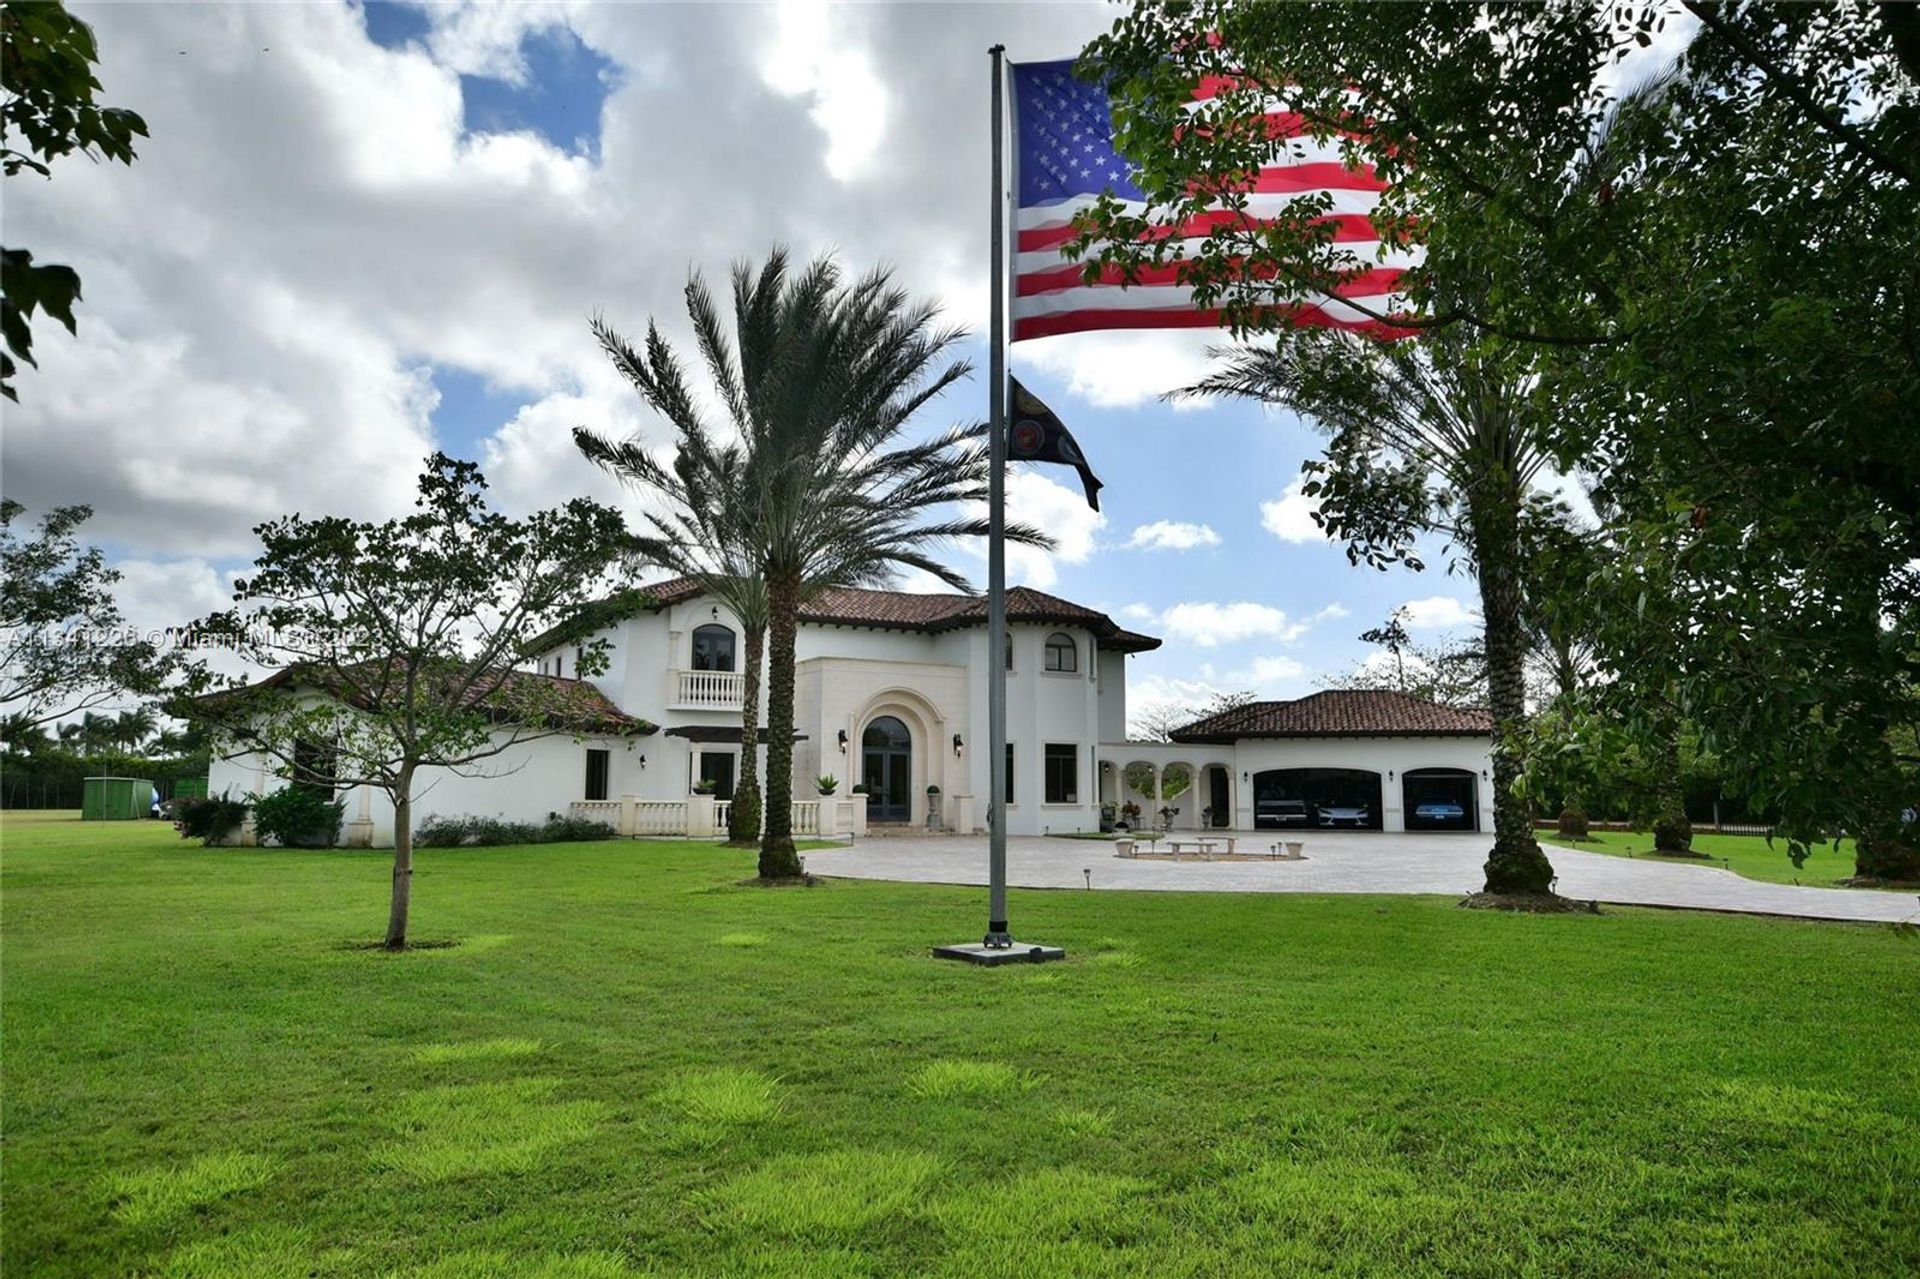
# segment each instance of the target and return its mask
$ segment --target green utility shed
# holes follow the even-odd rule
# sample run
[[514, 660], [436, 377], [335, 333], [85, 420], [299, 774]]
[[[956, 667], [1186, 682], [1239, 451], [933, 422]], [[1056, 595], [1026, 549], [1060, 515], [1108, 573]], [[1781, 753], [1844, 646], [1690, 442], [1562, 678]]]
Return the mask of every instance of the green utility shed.
[[128, 820], [149, 817], [154, 785], [148, 779], [120, 777], [90, 777], [83, 780], [82, 820]]
[[208, 777], [183, 777], [176, 779], [171, 796], [176, 799], [189, 798], [205, 799], [208, 794]]

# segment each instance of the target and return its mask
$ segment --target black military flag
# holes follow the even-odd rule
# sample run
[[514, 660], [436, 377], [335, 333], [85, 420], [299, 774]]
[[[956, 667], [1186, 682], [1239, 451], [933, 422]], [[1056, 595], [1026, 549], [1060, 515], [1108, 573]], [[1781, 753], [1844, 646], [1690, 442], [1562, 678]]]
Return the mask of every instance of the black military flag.
[[1014, 460], [1057, 463], [1074, 467], [1079, 473], [1090, 508], [1099, 511], [1098, 492], [1102, 485], [1071, 433], [1052, 410], [1014, 378], [1010, 377], [1012, 406], [1008, 443], [1009, 456]]

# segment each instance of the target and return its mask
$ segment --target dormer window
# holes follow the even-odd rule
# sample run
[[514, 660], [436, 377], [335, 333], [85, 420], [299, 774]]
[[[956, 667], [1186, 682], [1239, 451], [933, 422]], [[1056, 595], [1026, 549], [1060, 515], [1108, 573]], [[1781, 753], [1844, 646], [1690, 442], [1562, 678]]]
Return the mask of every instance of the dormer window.
[[1046, 642], [1044, 657], [1044, 670], [1053, 673], [1078, 673], [1078, 650], [1074, 639], [1065, 633], [1057, 632], [1049, 636]]
[[706, 624], [695, 628], [692, 634], [692, 669], [698, 671], [735, 672], [736, 635], [729, 627], [717, 624]]

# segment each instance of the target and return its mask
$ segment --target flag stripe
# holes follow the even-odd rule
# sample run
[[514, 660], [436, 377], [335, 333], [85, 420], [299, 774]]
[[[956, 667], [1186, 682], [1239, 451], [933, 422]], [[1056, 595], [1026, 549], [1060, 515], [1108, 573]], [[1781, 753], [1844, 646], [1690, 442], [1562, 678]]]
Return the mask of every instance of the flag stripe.
[[[1104, 197], [1118, 200], [1124, 214], [1145, 215], [1148, 205], [1131, 166], [1113, 150], [1111, 108], [1104, 86], [1079, 81], [1065, 62], [1014, 65], [1015, 213], [1012, 296], [1013, 340], [1110, 328], [1196, 327], [1219, 323], [1219, 312], [1195, 308], [1191, 290], [1179, 284], [1179, 263], [1143, 267], [1130, 281], [1119, 268], [1100, 267], [1091, 285], [1085, 282], [1086, 263], [1067, 260], [1060, 250], [1077, 237], [1072, 219]], [[1316, 295], [1278, 306], [1297, 322], [1397, 335], [1405, 330], [1356, 309], [1354, 301], [1381, 315], [1406, 309], [1396, 291], [1406, 270], [1419, 264], [1423, 253], [1385, 249], [1370, 218], [1387, 186], [1367, 164], [1348, 164], [1343, 154], [1345, 131], [1323, 140], [1313, 137], [1303, 116], [1268, 96], [1262, 115], [1248, 117], [1247, 130], [1280, 144], [1269, 162], [1232, 187], [1234, 209], [1217, 208], [1149, 229], [1141, 238], [1193, 256], [1212, 233], [1237, 227], [1252, 231], [1293, 222], [1302, 197], [1322, 196], [1309, 216], [1356, 264], [1356, 273], [1329, 296]], [[1203, 83], [1195, 97], [1204, 100], [1233, 85], [1225, 80]]]
[[[1181, 284], [1180, 273], [1185, 264], [1173, 263], [1141, 268], [1130, 282], [1118, 266], [1104, 266], [1091, 285], [1084, 280], [1085, 264], [1076, 263], [1017, 275], [1016, 298], [1028, 298], [1071, 288], [1091, 288], [1124, 285], [1130, 289]], [[1404, 272], [1401, 268], [1383, 267], [1361, 270], [1342, 283], [1334, 292], [1338, 297], [1368, 297], [1393, 293]], [[1269, 268], [1253, 272], [1254, 278], [1269, 280], [1278, 278], [1278, 271]]]
[[[1197, 239], [1223, 228], [1236, 227], [1247, 230], [1257, 230], [1289, 222], [1287, 218], [1262, 216], [1225, 210], [1217, 210], [1189, 218], [1176, 226], [1166, 225], [1154, 227], [1139, 238], [1144, 243], [1172, 238]], [[1333, 240], [1340, 243], [1377, 242], [1377, 233], [1369, 216], [1364, 213], [1341, 213], [1315, 217], [1309, 220], [1312, 226], [1333, 225]], [[1056, 249], [1077, 234], [1069, 220], [1054, 225], [1021, 230], [1017, 234], [1017, 250], [1023, 254], [1041, 250]]]
[[[1183, 305], [1153, 309], [1083, 307], [1069, 312], [1015, 319], [1011, 340], [1020, 341], [1090, 331], [1205, 328], [1218, 327], [1223, 321], [1223, 312], [1196, 308], [1189, 301]], [[1348, 320], [1329, 315], [1324, 307], [1301, 305], [1285, 309], [1292, 324], [1301, 327], [1343, 329], [1382, 338], [1408, 337], [1414, 330], [1386, 322], [1363, 318]]]

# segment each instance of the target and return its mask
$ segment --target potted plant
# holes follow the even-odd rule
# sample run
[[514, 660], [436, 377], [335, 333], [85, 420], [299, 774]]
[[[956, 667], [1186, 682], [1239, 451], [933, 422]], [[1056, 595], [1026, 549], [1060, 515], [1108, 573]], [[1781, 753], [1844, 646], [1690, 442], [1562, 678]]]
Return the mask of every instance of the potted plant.
[[1140, 805], [1133, 801], [1126, 801], [1120, 807], [1121, 821], [1118, 825], [1123, 829], [1131, 831], [1137, 827], [1142, 811]]
[[927, 820], [929, 828], [940, 826], [940, 789], [937, 785], [929, 784], [925, 789], [927, 800], [928, 815]]
[[867, 786], [863, 783], [857, 783], [851, 787], [850, 794], [865, 797], [870, 800], [871, 797]]
[[823, 797], [828, 797], [833, 795], [837, 789], [839, 783], [837, 777], [830, 775], [824, 775], [816, 779], [817, 792]]
[[694, 784], [692, 788], [693, 793], [697, 795], [709, 796], [714, 794], [717, 789], [717, 782], [712, 779], [703, 778]]

